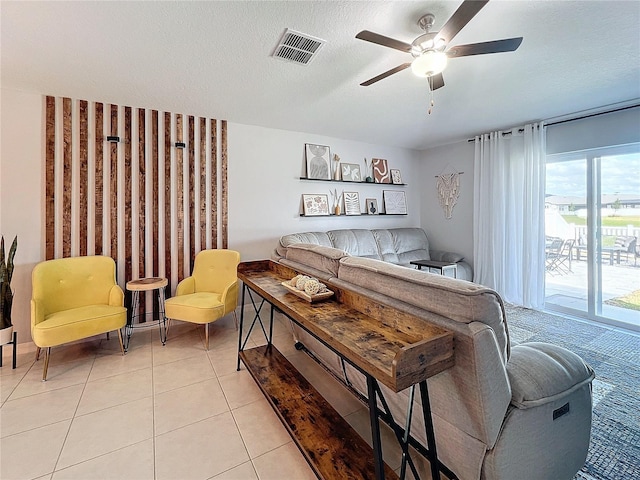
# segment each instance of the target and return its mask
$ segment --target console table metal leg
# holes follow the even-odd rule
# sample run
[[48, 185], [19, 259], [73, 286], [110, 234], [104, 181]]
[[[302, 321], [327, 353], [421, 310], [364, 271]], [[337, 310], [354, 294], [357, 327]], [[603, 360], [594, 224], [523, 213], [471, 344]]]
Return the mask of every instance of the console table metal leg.
[[375, 469], [375, 476], [376, 480], [384, 480], [384, 466], [382, 452], [379, 423], [378, 418], [377, 402], [376, 381], [371, 375], [366, 375], [368, 391], [368, 398], [373, 449]]
[[430, 465], [431, 474], [433, 479], [439, 479], [440, 466], [438, 461], [435, 437], [431, 412], [427, 383], [425, 379], [419, 383], [426, 434], [428, 446], [428, 458]]

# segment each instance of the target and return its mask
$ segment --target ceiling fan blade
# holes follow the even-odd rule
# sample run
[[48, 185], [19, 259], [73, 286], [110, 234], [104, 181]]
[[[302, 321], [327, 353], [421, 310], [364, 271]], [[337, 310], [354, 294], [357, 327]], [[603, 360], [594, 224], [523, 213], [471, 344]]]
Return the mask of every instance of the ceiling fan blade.
[[446, 52], [447, 57], [452, 58], [467, 56], [486, 54], [515, 51], [520, 45], [522, 43], [523, 37], [514, 38], [492, 41], [455, 46]]
[[406, 52], [410, 52], [412, 47], [410, 44], [366, 30], [359, 32], [356, 36], [356, 38], [359, 39], [391, 48]]
[[440, 30], [434, 40], [435, 43], [443, 39], [445, 47], [471, 19], [488, 3], [488, 0], [482, 0], [478, 1], [474, 0], [465, 0], [452, 16]]
[[409, 62], [398, 66], [381, 74], [366, 81], [360, 84], [362, 86], [368, 86], [385, 78], [389, 76], [399, 72], [407, 68], [412, 64]]
[[433, 91], [443, 87], [445, 85], [442, 73], [439, 73], [428, 78], [429, 84], [431, 91]]

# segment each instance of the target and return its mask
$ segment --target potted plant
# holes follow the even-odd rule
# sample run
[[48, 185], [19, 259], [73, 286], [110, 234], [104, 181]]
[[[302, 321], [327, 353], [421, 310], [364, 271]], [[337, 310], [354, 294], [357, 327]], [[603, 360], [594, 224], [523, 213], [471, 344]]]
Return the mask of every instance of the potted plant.
[[13, 293], [10, 286], [14, 268], [13, 260], [17, 249], [17, 235], [13, 241], [5, 262], [4, 236], [0, 241], [0, 346], [11, 342], [13, 337], [13, 328], [11, 320], [11, 316], [13, 297]]

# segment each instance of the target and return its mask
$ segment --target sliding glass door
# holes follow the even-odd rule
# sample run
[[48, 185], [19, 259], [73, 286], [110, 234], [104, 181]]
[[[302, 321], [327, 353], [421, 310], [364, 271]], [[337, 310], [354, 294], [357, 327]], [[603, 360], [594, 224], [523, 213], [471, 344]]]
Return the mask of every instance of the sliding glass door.
[[621, 324], [640, 330], [640, 251], [637, 243], [640, 239], [640, 144], [548, 156], [547, 162], [545, 223], [547, 240], [546, 254], [545, 295], [546, 307], [608, 323]]

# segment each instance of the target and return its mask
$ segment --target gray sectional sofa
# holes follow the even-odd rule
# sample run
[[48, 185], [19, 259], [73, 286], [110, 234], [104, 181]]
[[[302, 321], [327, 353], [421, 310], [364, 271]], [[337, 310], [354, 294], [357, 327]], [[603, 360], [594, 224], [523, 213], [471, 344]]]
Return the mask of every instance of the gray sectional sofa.
[[[595, 373], [579, 356], [561, 347], [543, 343], [526, 343], [511, 347], [503, 300], [494, 290], [470, 282], [422, 272], [379, 260], [375, 248], [371, 247], [371, 258], [348, 255], [348, 248], [338, 249], [321, 244], [332, 236], [313, 234], [318, 242], [290, 242], [293, 238], [308, 239], [312, 234], [284, 236], [278, 247], [277, 260], [297, 271], [316, 276], [328, 284], [353, 291], [447, 329], [454, 334], [455, 366], [428, 380], [439, 458], [462, 480], [544, 480], [570, 480], [584, 463], [589, 445], [592, 411], [591, 383]], [[348, 364], [344, 369], [336, 354], [301, 329], [295, 329], [296, 338], [339, 379], [366, 396], [367, 388], [363, 376]], [[409, 396], [407, 390], [395, 393], [380, 385], [396, 420], [403, 426]], [[416, 399], [411, 431], [416, 440], [426, 446], [419, 400]], [[410, 257], [397, 252], [399, 265]]]
[[430, 250], [427, 236], [422, 228], [396, 228], [394, 229], [377, 229], [373, 230], [357, 229], [346, 229], [323, 232], [310, 232], [289, 234], [281, 237], [275, 251], [275, 260], [284, 257], [288, 246], [297, 243], [306, 243], [336, 248], [344, 251], [353, 256], [372, 258], [403, 266], [410, 266], [410, 261], [421, 260], [431, 260], [453, 262], [457, 263], [457, 278], [472, 281], [473, 274], [471, 265], [465, 261], [462, 255], [456, 253], [436, 250]]

